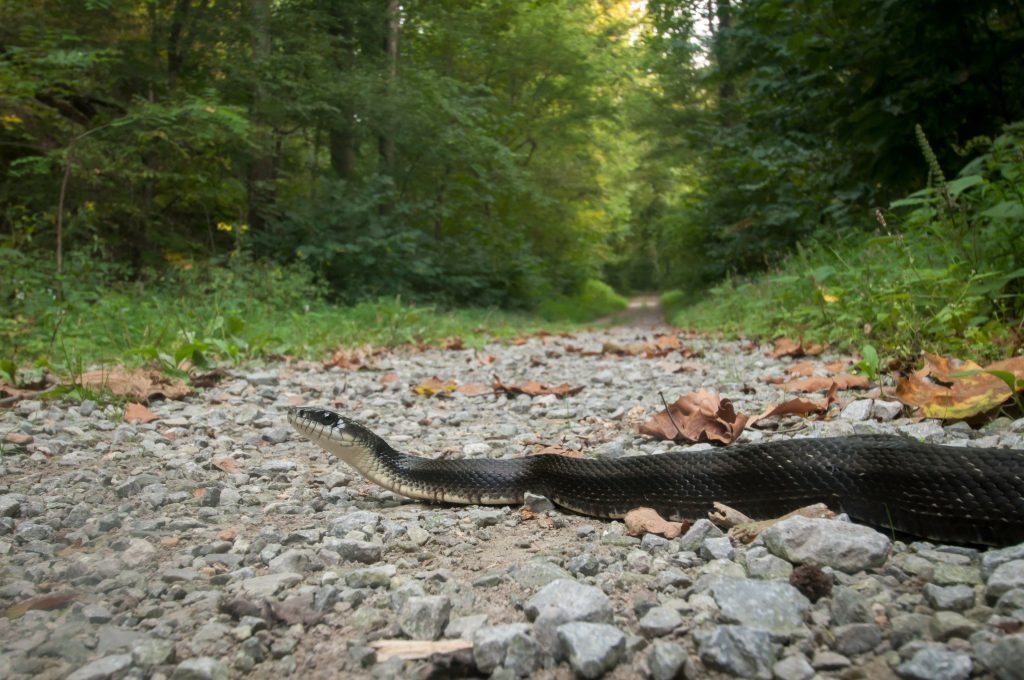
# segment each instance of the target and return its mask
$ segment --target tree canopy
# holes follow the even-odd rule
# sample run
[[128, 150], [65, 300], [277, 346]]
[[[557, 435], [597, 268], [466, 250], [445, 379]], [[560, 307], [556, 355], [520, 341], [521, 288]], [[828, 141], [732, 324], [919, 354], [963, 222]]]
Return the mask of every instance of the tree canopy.
[[964, 3], [945, 0], [674, 0], [430, 0], [26, 0], [0, 4], [0, 266], [31, 253], [63, 274], [101, 265], [120, 277], [139, 278], [234, 254], [305, 266], [341, 300], [396, 293], [462, 304], [522, 306], [601, 277], [622, 288], [678, 286], [699, 290], [727, 274], [763, 269], [807, 236], [871, 228], [872, 210], [929, 182], [914, 130], [920, 124], [943, 167], [954, 168], [971, 140], [1024, 117], [1024, 9], [1013, 0]]

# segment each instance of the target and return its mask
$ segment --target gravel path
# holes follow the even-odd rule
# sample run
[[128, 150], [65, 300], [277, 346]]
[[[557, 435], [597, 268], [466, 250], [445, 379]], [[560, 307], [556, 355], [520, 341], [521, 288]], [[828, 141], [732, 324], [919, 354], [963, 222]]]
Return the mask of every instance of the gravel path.
[[[759, 379], [792, 363], [736, 343], [685, 338], [690, 371], [667, 373], [665, 362], [683, 363], [679, 355], [656, 359], [600, 353], [603, 344], [651, 340], [650, 329], [623, 328], [468, 350], [432, 350], [379, 356], [368, 370], [327, 370], [309, 363], [239, 369], [221, 385], [185, 400], [152, 404], [159, 421], [125, 425], [112, 407], [24, 401], [0, 417], [0, 609], [14, 605], [0, 621], [0, 678], [363, 678], [487, 676], [498, 678], [716, 678], [1024, 678], [1024, 545], [985, 552], [954, 546], [896, 542], [874, 530], [840, 521], [795, 519], [776, 526], [751, 546], [735, 546], [705, 520], [677, 539], [627, 537], [623, 525], [537, 508], [533, 518], [507, 507], [439, 507], [410, 502], [365, 482], [293, 433], [282, 418], [285, 407], [301, 403], [321, 404], [353, 415], [401, 449], [428, 456], [515, 457], [552, 444], [598, 456], [650, 455], [679, 447], [638, 437], [636, 423], [661, 407], [659, 389], [669, 399], [702, 386], [718, 390], [751, 415], [783, 395]], [[932, 421], [911, 422], [886, 405], [858, 400], [826, 422], [776, 421], [779, 431], [748, 430], [740, 440], [885, 431], [962, 445], [998, 445], [1024, 449], [1024, 421], [999, 420], [979, 431]], [[429, 376], [488, 385], [494, 373], [507, 382], [567, 383], [585, 388], [573, 397], [419, 396], [411, 389]], [[433, 641], [434, 658], [408, 660], [388, 655], [392, 640]], [[823, 577], [835, 580], [830, 593], [812, 601], [806, 596]], [[794, 588], [790, 574], [801, 561], [823, 565], [823, 571], [801, 569]]]

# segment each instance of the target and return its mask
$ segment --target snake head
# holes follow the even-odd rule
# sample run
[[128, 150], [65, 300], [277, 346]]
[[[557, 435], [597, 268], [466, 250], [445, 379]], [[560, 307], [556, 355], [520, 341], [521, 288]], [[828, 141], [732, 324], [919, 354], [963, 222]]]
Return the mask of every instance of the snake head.
[[294, 425], [298, 425], [303, 424], [307, 426], [314, 424], [329, 428], [344, 428], [346, 424], [346, 419], [338, 413], [325, 409], [314, 407], [302, 407], [293, 407], [288, 410], [288, 420]]

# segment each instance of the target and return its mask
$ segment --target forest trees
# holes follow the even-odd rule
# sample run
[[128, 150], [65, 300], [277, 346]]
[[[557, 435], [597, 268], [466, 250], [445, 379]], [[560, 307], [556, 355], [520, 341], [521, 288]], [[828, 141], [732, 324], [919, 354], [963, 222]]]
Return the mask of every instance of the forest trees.
[[410, 1], [384, 0], [28, 0], [0, 5], [0, 228], [4, 257], [63, 254], [77, 266], [109, 265], [130, 276], [239, 251], [281, 262], [304, 260], [344, 298], [401, 292], [475, 304], [527, 304], [550, 290], [567, 290], [599, 272], [628, 221], [630, 183], [623, 179], [637, 158], [620, 105], [637, 69], [629, 39], [637, 21], [627, 2], [479, 0]]
[[[920, 124], [939, 155], [940, 164], [951, 170], [964, 164], [955, 151], [977, 135], [997, 135], [1001, 126], [1024, 118], [1024, 6], [1017, 0], [989, 0], [967, 3], [938, 0], [805, 0], [651, 0], [647, 3], [652, 29], [646, 42], [650, 68], [657, 75], [645, 122], [652, 151], [645, 171], [662, 190], [638, 196], [633, 213], [648, 216], [641, 236], [658, 245], [654, 266], [639, 270], [660, 272], [659, 284], [700, 290], [728, 273], [763, 270], [807, 237], [835, 238], [837, 232], [874, 228], [873, 210], [924, 185], [928, 177], [913, 130]], [[695, 249], [704, 254], [699, 263], [692, 261]]]

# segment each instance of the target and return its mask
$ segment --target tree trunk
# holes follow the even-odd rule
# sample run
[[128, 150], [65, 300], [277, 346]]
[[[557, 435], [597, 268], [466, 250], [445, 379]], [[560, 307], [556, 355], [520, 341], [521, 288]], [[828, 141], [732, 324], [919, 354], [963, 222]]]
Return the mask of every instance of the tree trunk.
[[[387, 5], [385, 18], [386, 24], [383, 41], [383, 49], [387, 58], [388, 70], [388, 93], [389, 97], [394, 94], [398, 73], [400, 22], [400, 5], [398, 0], [387, 0]], [[385, 126], [379, 137], [379, 153], [381, 172], [393, 176], [395, 169], [395, 142], [390, 127], [394, 121], [385, 121]]]
[[[254, 233], [265, 228], [267, 220], [267, 207], [274, 201], [274, 181], [276, 173], [272, 134], [266, 122], [264, 107], [266, 96], [258, 76], [253, 86], [252, 103], [252, 121], [257, 129], [258, 147], [256, 155], [249, 164], [247, 181], [248, 207], [247, 222]], [[270, 0], [250, 0], [251, 50], [256, 74], [261, 73], [271, 54], [272, 44], [270, 24], [271, 15]]]

